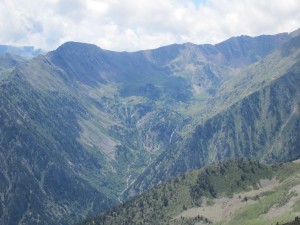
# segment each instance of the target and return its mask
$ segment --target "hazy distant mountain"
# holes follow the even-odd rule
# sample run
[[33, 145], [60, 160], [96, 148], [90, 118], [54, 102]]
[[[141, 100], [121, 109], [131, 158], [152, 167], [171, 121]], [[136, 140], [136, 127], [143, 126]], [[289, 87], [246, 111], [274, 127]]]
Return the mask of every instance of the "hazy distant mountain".
[[39, 55], [40, 54], [45, 54], [45, 52], [44, 51], [40, 49], [36, 49], [32, 46], [18, 46], [4, 45], [0, 45], [0, 56], [8, 53], [8, 54], [20, 56], [25, 58], [26, 59], [30, 59]]
[[71, 224], [112, 207], [125, 197], [136, 194], [172, 177], [216, 161], [232, 157], [250, 157], [272, 162], [289, 160], [299, 157], [299, 139], [299, 36], [284, 34], [255, 37], [244, 36], [233, 38], [216, 45], [196, 45], [192, 44], [172, 45], [156, 49], [129, 53], [104, 50], [94, 45], [72, 42], [65, 43], [57, 49], [45, 55], [40, 55], [26, 62], [19, 57], [8, 55], [0, 57], [0, 197], [0, 224]]

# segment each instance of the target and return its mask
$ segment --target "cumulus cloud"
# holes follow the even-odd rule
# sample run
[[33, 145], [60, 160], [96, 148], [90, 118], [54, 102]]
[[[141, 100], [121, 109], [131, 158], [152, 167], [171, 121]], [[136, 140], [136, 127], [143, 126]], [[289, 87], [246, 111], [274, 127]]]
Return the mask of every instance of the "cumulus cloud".
[[0, 0], [0, 44], [31, 45], [48, 50], [53, 49], [67, 41], [77, 41], [93, 43], [103, 48], [120, 51], [131, 51], [158, 47], [164, 45], [175, 43], [192, 42], [198, 44], [219, 42], [229, 37], [244, 34], [250, 35], [271, 34], [288, 31], [292, 31], [300, 27], [300, 5], [298, 0], [203, 0], [93, 0]]

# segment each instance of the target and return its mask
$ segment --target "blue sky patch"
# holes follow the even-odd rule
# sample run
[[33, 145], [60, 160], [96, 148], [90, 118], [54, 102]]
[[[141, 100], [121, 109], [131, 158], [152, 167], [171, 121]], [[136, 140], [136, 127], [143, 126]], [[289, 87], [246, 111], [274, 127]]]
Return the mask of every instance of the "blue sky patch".
[[195, 5], [199, 5], [201, 3], [206, 3], [208, 1], [206, 0], [193, 0], [193, 1]]

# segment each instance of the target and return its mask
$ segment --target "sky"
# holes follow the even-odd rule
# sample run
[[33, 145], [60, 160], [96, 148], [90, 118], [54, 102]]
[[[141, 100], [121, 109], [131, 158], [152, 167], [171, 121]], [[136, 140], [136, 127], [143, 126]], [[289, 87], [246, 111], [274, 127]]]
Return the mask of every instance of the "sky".
[[300, 0], [294, 0], [24, 0], [0, 0], [0, 44], [33, 46], [47, 50], [52, 50], [67, 41], [76, 41], [96, 44], [102, 48], [117, 51], [132, 51], [155, 48], [169, 44], [191, 42], [197, 44], [212, 44], [220, 42], [233, 36], [246, 35], [255, 36], [263, 34], [274, 34], [284, 32], [290, 32], [300, 28]]

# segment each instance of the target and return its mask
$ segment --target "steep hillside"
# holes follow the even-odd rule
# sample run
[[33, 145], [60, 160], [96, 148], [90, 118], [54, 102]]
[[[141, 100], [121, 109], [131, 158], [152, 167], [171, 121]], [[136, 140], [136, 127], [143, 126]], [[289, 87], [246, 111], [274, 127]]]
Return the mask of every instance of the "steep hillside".
[[76, 167], [88, 163], [96, 167], [96, 163], [92, 156], [83, 151], [82, 147], [75, 141], [79, 131], [79, 127], [74, 114], [85, 117], [86, 113], [82, 105], [73, 99], [69, 99], [56, 93], [47, 94], [36, 91], [27, 81], [22, 78], [22, 74], [18, 73], [9, 79], [2, 81], [0, 90], [1, 96], [0, 104], [1, 112], [0, 134], [1, 138], [0, 168], [1, 190], [0, 220], [1, 224], [65, 224], [89, 215], [93, 212], [109, 208], [115, 202], [95, 188], [76, 173]]
[[227, 82], [223, 83], [215, 97], [207, 101], [203, 110], [199, 111], [189, 128], [184, 134], [184, 139], [175, 147], [163, 152], [153, 164], [136, 181], [128, 191], [128, 196], [137, 193], [172, 177], [193, 169], [199, 168], [209, 163], [233, 157], [243, 157], [256, 158], [266, 162], [287, 161], [299, 157], [299, 131], [300, 119], [299, 114], [300, 92], [300, 67], [299, 48], [300, 36], [293, 38], [279, 49], [261, 61], [242, 70], [240, 74]]
[[19, 65], [20, 65], [26, 61], [22, 58], [23, 57], [7, 54], [0, 56], [0, 68], [3, 69], [8, 69], [13, 68]]
[[123, 204], [82, 223], [85, 225], [92, 224], [96, 225], [115, 224], [177, 224], [258, 224], [275, 224], [278, 222], [282, 223], [292, 220], [300, 213], [299, 208], [300, 196], [299, 162], [295, 162], [277, 165], [263, 165], [256, 161], [251, 161], [243, 159], [231, 160], [221, 163], [213, 164], [200, 170], [196, 170], [173, 179], [147, 192], [128, 201]]

